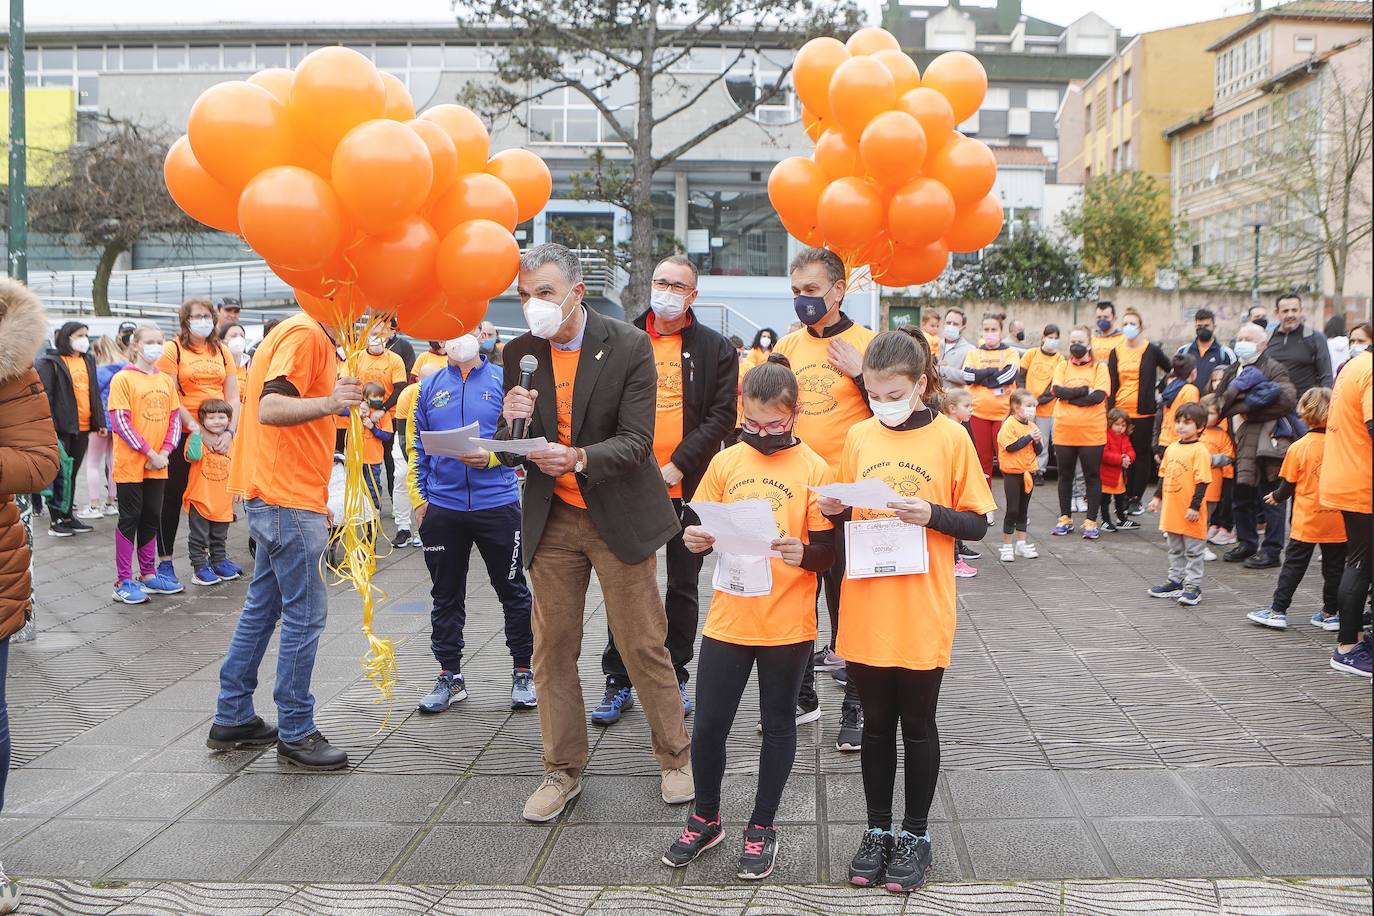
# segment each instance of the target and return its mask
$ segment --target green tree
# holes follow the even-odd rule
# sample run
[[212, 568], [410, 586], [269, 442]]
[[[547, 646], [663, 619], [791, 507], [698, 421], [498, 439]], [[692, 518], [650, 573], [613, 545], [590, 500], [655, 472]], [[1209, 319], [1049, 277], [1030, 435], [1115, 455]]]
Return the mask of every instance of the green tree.
[[1173, 226], [1170, 218], [1167, 188], [1151, 176], [1137, 169], [1093, 178], [1086, 184], [1082, 201], [1061, 215], [1061, 225], [1072, 236], [1080, 240], [1083, 264], [1092, 273], [1109, 276], [1112, 286], [1120, 286], [1128, 282], [1139, 284], [1149, 282], [1156, 267], [1169, 262], [1173, 243]]
[[[603, 140], [618, 155], [595, 158], [575, 190], [627, 208], [632, 222], [627, 265], [630, 276], [627, 312], [646, 307], [655, 240], [652, 186], [654, 175], [721, 131], [789, 92], [792, 51], [813, 35], [851, 29], [858, 24], [858, 9], [848, 0], [571, 0], [553, 5], [544, 0], [494, 0], [488, 3], [465, 5], [461, 24], [475, 35], [501, 34], [503, 44], [495, 61], [496, 81], [469, 84], [461, 99], [490, 119], [508, 117], [537, 133], [542, 126], [530, 123], [529, 103], [557, 94], [570, 92], [591, 105], [601, 120]], [[745, 92], [730, 92], [736, 106], [727, 114], [709, 114], [701, 99], [741, 72], [754, 75]], [[687, 61], [713, 57], [717, 63], [708, 74], [684, 72]]]
[[1069, 301], [1091, 296], [1094, 290], [1073, 250], [1024, 221], [1015, 227], [1008, 241], [987, 249], [980, 260], [957, 268], [946, 281], [947, 294], [967, 299], [994, 300]]

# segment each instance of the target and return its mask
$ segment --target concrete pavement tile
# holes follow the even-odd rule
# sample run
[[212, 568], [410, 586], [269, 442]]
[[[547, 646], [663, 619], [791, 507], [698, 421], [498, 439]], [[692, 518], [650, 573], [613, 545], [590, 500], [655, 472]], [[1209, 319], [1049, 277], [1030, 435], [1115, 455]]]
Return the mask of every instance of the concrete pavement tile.
[[146, 772], [174, 773], [189, 772], [234, 774], [240, 771], [266, 753], [275, 754], [274, 750], [245, 750], [213, 753], [205, 748], [173, 748], [157, 749], [140, 761], [133, 769]]
[[1098, 820], [1094, 826], [1121, 874], [1128, 877], [1210, 877], [1251, 875], [1255, 872], [1236, 852], [1212, 823], [1200, 817], [1154, 819]]
[[95, 769], [123, 771], [136, 768], [137, 763], [146, 759], [153, 751], [149, 748], [114, 745], [87, 745], [67, 744], [44, 753], [25, 765], [25, 769], [87, 770]]
[[321, 914], [348, 914], [354, 916], [404, 916], [408, 914], [428, 914], [447, 890], [443, 887], [384, 885], [325, 884], [302, 887], [286, 900], [272, 909], [269, 916], [317, 916]]
[[662, 853], [672, 839], [671, 830], [657, 832], [648, 827], [627, 825], [607, 826], [577, 825], [563, 828], [552, 851], [539, 874], [538, 883], [542, 885], [600, 885], [623, 883], [625, 876], [632, 875], [638, 884], [666, 884], [672, 880], [673, 870], [661, 862]]
[[1065, 777], [1084, 814], [1089, 817], [1192, 815], [1201, 813], [1178, 782], [1175, 773], [1163, 771], [1156, 772], [1111, 770], [1107, 771], [1075, 771], [1066, 773]]
[[180, 881], [232, 881], [270, 847], [289, 827], [285, 825], [195, 822], [175, 823], [108, 873], [113, 877], [143, 879], [164, 879]]
[[968, 823], [959, 824], [972, 864], [975, 878], [981, 880], [1006, 880], [1086, 878], [1107, 876], [1108, 872], [1093, 846], [1083, 825], [1076, 821], [1045, 821], [1023, 820]]
[[1057, 776], [1052, 773], [1029, 771], [1005, 771], [996, 773], [952, 772], [947, 774], [950, 791], [953, 798], [954, 816], [958, 819], [976, 818], [1065, 817], [1072, 816], [1074, 812]]
[[897, 916], [902, 913], [906, 902], [902, 896], [891, 894], [885, 891], [843, 886], [820, 885], [802, 886], [779, 886], [764, 882], [745, 911], [746, 916], [772, 916], [783, 913], [793, 916]]
[[909, 899], [906, 912], [912, 914], [938, 913], [942, 916], [1026, 916], [1059, 913], [1062, 886], [1058, 883], [1038, 882], [1020, 882], [1012, 884], [936, 884], [928, 887]]
[[184, 733], [201, 725], [208, 727], [212, 711], [207, 708], [200, 710], [169, 710], [131, 709], [121, 713], [80, 735], [73, 744], [105, 744], [162, 747]]
[[605, 914], [622, 914], [626, 916], [680, 916], [684, 913], [710, 913], [714, 916], [741, 916], [755, 895], [758, 888], [745, 886], [740, 888], [724, 887], [685, 887], [607, 888], [596, 900], [589, 912], [601, 916]]
[[1218, 896], [1226, 916], [1288, 916], [1299, 913], [1309, 916], [1366, 916], [1370, 911], [1370, 893], [1368, 881], [1361, 879], [1312, 880], [1293, 882], [1270, 879], [1255, 881], [1222, 880], [1216, 882]]
[[87, 878], [99, 876], [144, 841], [165, 826], [161, 821], [117, 821], [54, 819], [5, 849], [1, 857], [9, 874], [56, 875], [77, 878]]
[[322, 797], [350, 777], [337, 773], [263, 773], [243, 772], [225, 784], [213, 795], [186, 815], [187, 820], [238, 821], [297, 821]]
[[478, 882], [512, 884], [523, 884], [546, 842], [552, 828], [533, 825], [504, 827], [461, 825], [438, 825], [430, 829], [418, 847], [410, 853], [396, 877], [400, 882], [411, 883], [461, 884]]
[[0, 848], [8, 844], [49, 820], [47, 816], [21, 817], [7, 815], [0, 819]]
[[81, 880], [32, 878], [26, 876], [22, 883], [22, 913], [46, 916], [67, 916], [74, 913], [87, 914], [101, 914], [119, 912], [125, 904], [129, 904], [155, 888], [152, 883], [134, 882], [128, 883], [118, 882], [116, 886], [93, 887], [90, 883]]
[[157, 818], [172, 819], [223, 782], [228, 777], [212, 774], [193, 774], [129, 773], [111, 781], [63, 813], [66, 817], [137, 818]]
[[627, 776], [589, 776], [584, 779], [583, 790], [567, 816], [570, 823], [598, 824], [682, 824], [686, 817], [686, 806], [670, 806], [663, 801], [661, 795], [661, 778], [656, 775], [639, 777]]
[[1064, 884], [1063, 916], [1091, 916], [1141, 914], [1152, 916], [1196, 916], [1201, 913], [1217, 913], [1217, 893], [1213, 882], [1201, 880], [1176, 880], [1146, 880], [1111, 882], [1103, 881], [1072, 881]]
[[117, 775], [116, 773], [97, 770], [80, 769], [74, 770], [58, 769], [48, 770], [25, 767], [11, 772], [6, 783], [6, 805], [4, 816], [52, 815], [74, 803]]
[[1371, 870], [1370, 849], [1347, 825], [1337, 818], [1276, 816], [1269, 817], [1227, 818], [1221, 822], [1260, 866], [1264, 874], [1273, 876], [1368, 875]]
[[1364, 766], [1333, 766], [1293, 768], [1290, 772], [1296, 773], [1319, 792], [1334, 809], [1349, 813], [1361, 812], [1368, 815], [1371, 807], [1374, 784], [1374, 774], [1366, 761]]
[[474, 912], [505, 916], [580, 916], [586, 912], [604, 891], [599, 887], [517, 887], [494, 885], [478, 885], [452, 888], [434, 907], [432, 913], [436, 916], [471, 916]]
[[431, 817], [457, 780], [456, 776], [420, 776], [357, 774], [351, 776], [317, 809], [308, 818], [313, 821], [357, 821], [374, 819], [389, 823], [426, 822]]
[[294, 881], [365, 882], [379, 879], [415, 834], [416, 827], [368, 823], [348, 824], [306, 824], [295, 830], [251, 875], [254, 879], [272, 881]]
[[[110, 916], [147, 916], [167, 914], [213, 914], [217, 916], [256, 916], [275, 911], [275, 907], [292, 897], [298, 890], [288, 885], [233, 883], [197, 883], [168, 881], [156, 884], [142, 893], [137, 899], [113, 911]], [[132, 882], [131, 887], [139, 886], [142, 882]]]
[[[830, 774], [825, 777], [827, 820], [831, 822], [866, 824], [867, 812], [861, 774]], [[939, 791], [940, 786], [948, 784], [949, 772], [941, 772], [936, 793], [928, 816], [930, 820], [941, 821], [949, 820], [950, 816], [945, 806], [943, 793]], [[898, 778], [895, 782], [892, 809], [895, 817], [900, 820], [905, 809], [904, 780]]]
[[439, 823], [481, 823], [508, 824], [525, 823], [521, 816], [525, 800], [540, 785], [538, 776], [531, 774], [526, 777], [516, 778], [485, 776], [469, 776], [463, 781], [458, 793], [439, 817]]
[[1321, 814], [1333, 813], [1334, 809], [1295, 773], [1283, 768], [1233, 768], [1229, 769], [1179, 771], [1178, 775], [1198, 796], [1211, 812], [1220, 816], [1237, 815]]

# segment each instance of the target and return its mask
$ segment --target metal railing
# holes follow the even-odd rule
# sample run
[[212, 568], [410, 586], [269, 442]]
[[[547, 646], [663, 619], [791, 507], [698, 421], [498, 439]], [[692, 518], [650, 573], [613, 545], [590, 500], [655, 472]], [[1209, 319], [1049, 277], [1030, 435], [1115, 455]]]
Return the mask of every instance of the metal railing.
[[724, 336], [738, 335], [748, 344], [756, 333], [762, 326], [752, 320], [736, 309], [724, 303], [716, 302], [698, 302], [692, 305], [693, 311], [702, 322], [716, 330]]

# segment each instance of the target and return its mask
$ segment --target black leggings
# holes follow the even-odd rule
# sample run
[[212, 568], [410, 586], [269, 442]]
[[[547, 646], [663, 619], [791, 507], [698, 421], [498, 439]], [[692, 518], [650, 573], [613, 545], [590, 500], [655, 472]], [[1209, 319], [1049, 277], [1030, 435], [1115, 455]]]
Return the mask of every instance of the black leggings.
[[1075, 465], [1081, 466], [1086, 490], [1087, 520], [1098, 519], [1102, 495], [1100, 469], [1104, 446], [1074, 446], [1055, 444], [1058, 472], [1058, 490], [1061, 515], [1071, 516]]
[[905, 790], [906, 810], [902, 823], [902, 830], [918, 835], [925, 835], [939, 773], [940, 753], [936, 716], [939, 692], [944, 669], [918, 670], [889, 667], [874, 667], [849, 661], [847, 665], [849, 681], [857, 687], [864, 714], [861, 766], [869, 828], [891, 830], [892, 802], [897, 763], [896, 733], [899, 720], [901, 725], [905, 759]]
[[[60, 434], [59, 438], [63, 448], [71, 459], [71, 479], [65, 482], [68, 490], [62, 491], [69, 497], [66, 510], [60, 511], [53, 508], [53, 500], [49, 504], [51, 520], [64, 519], [71, 519], [77, 503], [75, 498], [78, 476], [88, 445], [90, 432], [83, 431], [73, 434]], [[55, 482], [53, 492], [55, 497], [59, 496], [59, 482]]]
[[[1284, 551], [1283, 562], [1270, 606], [1274, 611], [1286, 613], [1290, 606], [1296, 589], [1303, 579], [1318, 545], [1290, 538]], [[1321, 571], [1323, 579], [1323, 612], [1332, 613], [1339, 607], [1339, 589], [1343, 574], [1347, 549], [1345, 542], [1320, 544], [1321, 554]]]
[[1129, 438], [1135, 453], [1135, 457], [1130, 467], [1124, 471], [1127, 503], [1140, 503], [1144, 494], [1150, 483], [1155, 477], [1155, 467], [1152, 447], [1154, 416], [1149, 416], [1131, 420], [1132, 426]]
[[1109, 494], [1104, 493], [1101, 500], [1100, 517], [1103, 522], [1111, 522], [1111, 507], [1115, 505], [1117, 523], [1127, 520], [1127, 510], [1130, 501], [1127, 493]]
[[1370, 595], [1371, 579], [1371, 525], [1374, 521], [1370, 513], [1358, 513], [1342, 511], [1347, 538], [1345, 564], [1338, 595], [1340, 624], [1339, 633], [1339, 643], [1343, 645], [1353, 644], [1360, 638], [1363, 625], [1363, 614]]
[[1025, 533], [1027, 529], [1027, 520], [1031, 494], [1026, 491], [1023, 475], [1019, 473], [1009, 473], [1004, 476], [1004, 491], [1006, 506], [1003, 523], [1003, 533], [1009, 535], [1015, 532]]
[[773, 826], [783, 791], [795, 759], [797, 736], [795, 704], [803, 673], [809, 666], [812, 644], [808, 642], [774, 646], [750, 646], [728, 643], [703, 636], [698, 659], [691, 755], [696, 791], [694, 810], [706, 822], [718, 819], [721, 787], [726, 763], [726, 743], [752, 668], [757, 664], [761, 723], [763, 731], [758, 763], [758, 783], [750, 824]]
[[1234, 485], [1234, 478], [1223, 478], [1219, 499], [1216, 505], [1216, 511], [1209, 516], [1209, 523], [1230, 532], [1234, 527], [1233, 505]]
[[159, 529], [157, 536], [158, 554], [160, 558], [172, 558], [175, 542], [182, 513], [183, 496], [187, 487], [189, 474], [189, 464], [181, 447], [174, 447], [168, 457], [168, 474], [161, 508]]

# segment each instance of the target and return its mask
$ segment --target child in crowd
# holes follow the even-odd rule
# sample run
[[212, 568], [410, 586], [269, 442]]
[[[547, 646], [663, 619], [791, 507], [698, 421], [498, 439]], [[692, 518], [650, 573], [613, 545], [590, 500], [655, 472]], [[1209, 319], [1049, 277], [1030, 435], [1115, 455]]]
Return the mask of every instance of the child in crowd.
[[[949, 664], [956, 623], [954, 540], [979, 540], [987, 533], [987, 514], [997, 508], [970, 438], [957, 424], [922, 403], [940, 384], [938, 370], [923, 337], [888, 330], [872, 340], [862, 360], [863, 380], [874, 415], [849, 429], [837, 477], [846, 482], [880, 478], [903, 497], [884, 510], [849, 509], [835, 499], [823, 498], [819, 507], [836, 524], [844, 523], [851, 538], [868, 532], [861, 523], [893, 519], [922, 528], [923, 541], [900, 526], [884, 533], [898, 542], [894, 563], [925, 561], [925, 574], [895, 574], [868, 566], [859, 577], [851, 567], [843, 584], [836, 652], [846, 659], [850, 682], [857, 686], [864, 717], [861, 763], [868, 824], [849, 869], [850, 882], [860, 886], [884, 885], [889, 891], [908, 892], [923, 886], [933, 859], [927, 821], [939, 771], [939, 742], [936, 711], [943, 672]], [[904, 747], [905, 815], [898, 826], [892, 823], [892, 800], [898, 760], [896, 744], [899, 723]]]
[[1013, 562], [1017, 556], [1029, 559], [1039, 558], [1036, 548], [1026, 540], [1028, 509], [1037, 469], [1038, 457], [1045, 449], [1042, 433], [1035, 423], [1037, 399], [1030, 391], [1020, 387], [1010, 394], [1010, 415], [1003, 423], [997, 438], [998, 464], [1003, 476], [1006, 501], [1003, 523], [1003, 542], [998, 556], [1002, 562]]
[[1056, 454], [1060, 515], [1051, 533], [1056, 536], [1067, 536], [1074, 531], [1073, 513], [1076, 509], [1074, 496], [1075, 476], [1081, 469], [1084, 493], [1082, 507], [1085, 514], [1081, 537], [1095, 541], [1100, 535], [1097, 524], [1102, 496], [1101, 477], [1101, 460], [1107, 437], [1106, 401], [1112, 387], [1108, 363], [1096, 360], [1093, 354], [1091, 331], [1080, 324], [1069, 331], [1068, 357], [1056, 367], [1051, 386], [1054, 397], [1054, 446]]
[[419, 394], [420, 383], [442, 367], [430, 362], [417, 373], [419, 380], [406, 386], [399, 394], [394, 412], [393, 460], [397, 469], [396, 480], [392, 493], [393, 517], [397, 532], [392, 541], [392, 548], [421, 547], [422, 543], [417, 531], [411, 532], [412, 509], [409, 491], [409, 474], [414, 434], [413, 427], [414, 406]]
[[[965, 386], [951, 386], [938, 400], [945, 415], [964, 428], [972, 441], [973, 434], [969, 426], [973, 413], [973, 393]], [[981, 554], [960, 540], [956, 540], [955, 549], [955, 576], [959, 578], [975, 578], [979, 571], [967, 561], [979, 558]]]
[[1167, 536], [1169, 551], [1169, 569], [1166, 583], [1151, 588], [1148, 593], [1155, 598], [1175, 598], [1180, 605], [1195, 606], [1200, 602], [1207, 523], [1202, 514], [1203, 504], [1212, 475], [1210, 454], [1200, 438], [1207, 421], [1206, 410], [1198, 403], [1186, 403], [1176, 409], [1174, 419], [1176, 438], [1165, 451], [1161, 465], [1159, 485], [1149, 507], [1150, 512], [1160, 512], [1160, 528]]
[[[1108, 432], [1101, 463], [1102, 499], [1100, 517], [1102, 531], [1114, 532], [1120, 529], [1133, 529], [1141, 527], [1127, 514], [1126, 473], [1136, 459], [1135, 451], [1130, 439], [1131, 423], [1128, 413], [1118, 408], [1112, 408], [1107, 413]], [[1114, 500], [1116, 520], [1113, 523], [1111, 508]]]
[[[680, 835], [661, 859], [668, 866], [682, 867], [724, 839], [720, 821], [720, 791], [725, 770], [727, 740], [752, 669], [757, 666], [762, 735], [754, 807], [745, 828], [737, 875], [745, 879], [762, 879], [772, 872], [777, 852], [775, 820], [782, 793], [793, 766], [797, 742], [796, 699], [817, 633], [815, 606], [817, 572], [830, 569], [834, 562], [834, 526], [819, 511], [817, 494], [810, 489], [834, 481], [828, 463], [793, 435], [799, 403], [799, 386], [786, 358], [776, 353], [744, 375], [741, 441], [713, 457], [694, 499], [718, 504], [761, 499], [770, 502], [780, 536], [770, 545], [782, 555], [774, 558], [719, 556], [713, 594], [698, 656], [696, 704], [692, 738], [692, 762], [696, 793], [694, 809]], [[683, 541], [694, 554], [711, 551], [714, 541], [703, 526], [688, 525]], [[764, 593], [758, 580], [770, 587]]]
[[386, 449], [390, 446], [394, 433], [392, 417], [386, 407], [386, 391], [382, 384], [374, 381], [366, 383], [363, 387], [364, 404], [361, 410], [363, 430], [362, 448], [365, 480], [375, 509], [380, 513], [380, 490], [384, 472], [384, 457]]
[[[231, 496], [227, 490], [231, 457], [206, 448], [199, 433], [189, 436], [184, 451], [189, 465], [188, 485], [182, 500], [188, 519], [188, 549], [194, 584], [208, 586], [240, 578], [243, 569], [227, 558], [227, 539], [230, 524], [234, 519]], [[202, 402], [197, 411], [198, 422], [205, 432], [216, 436], [228, 429], [232, 413], [230, 405], [223, 400], [210, 398]]]
[[1202, 435], [1202, 440], [1209, 450], [1213, 472], [1206, 496], [1208, 511], [1208, 543], [1218, 545], [1234, 545], [1237, 539], [1231, 529], [1230, 508], [1234, 479], [1235, 448], [1229, 433], [1221, 423], [1217, 395], [1207, 394], [1198, 402], [1208, 411], [1208, 424]]
[[1196, 359], [1188, 353], [1178, 353], [1172, 358], [1170, 375], [1161, 394], [1159, 401], [1161, 409], [1156, 415], [1156, 429], [1153, 437], [1157, 456], [1162, 456], [1169, 445], [1177, 439], [1175, 418], [1177, 410], [1185, 404], [1199, 402], [1202, 393], [1194, 382]]
[[943, 316], [939, 309], [926, 307], [921, 312], [921, 330], [927, 341], [934, 356], [939, 357]]
[[[185, 590], [177, 581], [157, 573], [157, 536], [170, 454], [181, 438], [180, 403], [172, 379], [156, 367], [164, 348], [163, 332], [154, 325], [142, 325], [131, 334], [129, 349], [130, 365], [112, 377], [108, 406], [117, 438], [114, 447], [116, 489], [119, 512], [116, 539], [117, 584], [112, 597], [126, 604], [147, 603], [149, 594], [174, 594]], [[134, 572], [135, 552], [140, 573], [136, 579]]]
[[1323, 607], [1309, 619], [1311, 624], [1324, 630], [1336, 632], [1339, 628], [1338, 593], [1347, 551], [1345, 528], [1341, 511], [1322, 507], [1318, 498], [1320, 471], [1324, 457], [1327, 422], [1331, 399], [1331, 389], [1318, 387], [1307, 390], [1298, 402], [1297, 413], [1310, 430], [1290, 446], [1283, 460], [1278, 488], [1263, 498], [1271, 505], [1277, 505], [1289, 497], [1293, 497], [1292, 526], [1277, 584], [1269, 606], [1246, 615], [1252, 622], [1275, 629], [1287, 629], [1287, 613], [1297, 587], [1302, 581], [1316, 547], [1320, 544], [1323, 585]]
[[[91, 519], [118, 514], [116, 487], [113, 477], [113, 460], [114, 436], [109, 425], [103, 430], [93, 431], [88, 438], [88, 447], [84, 462], [88, 486], [89, 506], [75, 515], [81, 519]], [[97, 366], [96, 374], [101, 400], [101, 408], [108, 422], [108, 398], [112, 378], [128, 364], [115, 338], [108, 335], [100, 335], [91, 347]]]

